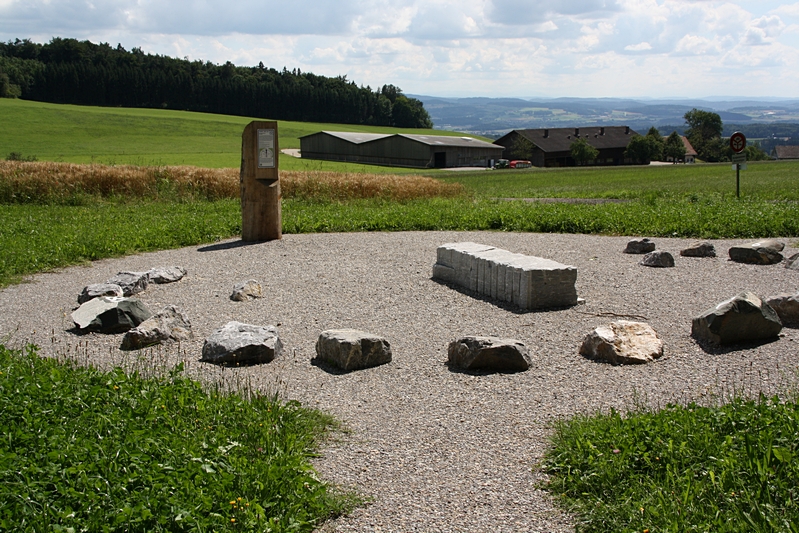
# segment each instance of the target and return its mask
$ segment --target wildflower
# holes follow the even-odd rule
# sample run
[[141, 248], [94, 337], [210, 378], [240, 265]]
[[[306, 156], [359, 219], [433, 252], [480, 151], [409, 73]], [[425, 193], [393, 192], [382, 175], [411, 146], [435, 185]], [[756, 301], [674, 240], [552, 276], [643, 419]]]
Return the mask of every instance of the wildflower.
[[611, 453], [618, 454], [620, 453], [620, 449], [615, 449], [611, 451], [613, 452]]
[[235, 518], [231, 518], [230, 521], [231, 523], [235, 523], [236, 521], [236, 519]]
[[235, 502], [237, 501], [233, 500], [229, 502], [230, 505], [234, 505], [237, 503]]

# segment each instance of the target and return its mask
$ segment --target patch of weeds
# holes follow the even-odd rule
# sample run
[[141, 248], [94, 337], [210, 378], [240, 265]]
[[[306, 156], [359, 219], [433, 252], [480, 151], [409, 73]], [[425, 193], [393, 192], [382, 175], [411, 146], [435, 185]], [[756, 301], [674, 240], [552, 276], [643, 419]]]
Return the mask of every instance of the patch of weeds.
[[19, 152], [11, 152], [4, 158], [8, 161], [32, 162], [38, 161], [38, 157], [34, 155], [24, 156]]

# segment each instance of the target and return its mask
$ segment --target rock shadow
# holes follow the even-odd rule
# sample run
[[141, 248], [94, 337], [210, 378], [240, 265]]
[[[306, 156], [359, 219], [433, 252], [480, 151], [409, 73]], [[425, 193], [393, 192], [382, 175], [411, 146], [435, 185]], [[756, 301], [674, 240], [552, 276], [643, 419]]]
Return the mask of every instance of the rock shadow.
[[780, 337], [750, 341], [721, 345], [706, 340], [702, 340], [692, 337], [698, 346], [708, 355], [722, 355], [750, 350], [779, 341]]
[[431, 277], [430, 280], [436, 283], [447, 287], [473, 299], [485, 302], [503, 310], [519, 315], [523, 315], [568, 310], [581, 305], [581, 301], [573, 305], [554, 307], [528, 309], [524, 309], [515, 304], [493, 298], [484, 294], [475, 292], [456, 284]]
[[334, 375], [346, 375], [357, 370], [345, 370], [338, 367], [318, 357], [313, 357], [310, 362], [312, 366], [314, 366], [324, 371], [329, 374]]

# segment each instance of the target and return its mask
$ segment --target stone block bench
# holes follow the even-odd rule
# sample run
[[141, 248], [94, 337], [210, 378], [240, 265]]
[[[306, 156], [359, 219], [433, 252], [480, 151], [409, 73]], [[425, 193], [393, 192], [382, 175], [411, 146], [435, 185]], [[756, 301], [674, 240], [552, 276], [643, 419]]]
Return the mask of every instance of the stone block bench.
[[523, 309], [534, 309], [572, 306], [578, 303], [575, 285], [577, 274], [576, 267], [561, 264], [551, 260], [514, 253], [494, 247], [471, 242], [446, 243], [437, 249], [437, 261], [433, 268], [433, 278], [462, 287], [494, 299], [512, 303]]

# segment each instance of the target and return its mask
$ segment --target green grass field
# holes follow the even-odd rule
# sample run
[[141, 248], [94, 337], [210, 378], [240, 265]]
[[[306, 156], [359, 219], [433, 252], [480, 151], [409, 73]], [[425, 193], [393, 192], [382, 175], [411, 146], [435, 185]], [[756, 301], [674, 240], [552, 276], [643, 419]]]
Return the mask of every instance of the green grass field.
[[[729, 163], [709, 164], [570, 168], [552, 169], [508, 170], [447, 173], [436, 177], [445, 181], [458, 181], [479, 196], [502, 198], [601, 198], [634, 199], [659, 197], [668, 198], [734, 198], [736, 193], [736, 174]], [[772, 200], [799, 200], [799, 164], [795, 162], [749, 162], [740, 175], [740, 192], [742, 197]]]
[[[239, 167], [241, 158], [241, 137], [244, 127], [252, 120], [269, 120], [265, 118], [252, 118], [168, 110], [96, 107], [53, 104], [11, 99], [0, 99], [0, 114], [3, 118], [3, 126], [0, 130], [0, 159], [12, 152], [20, 153], [24, 156], [35, 156], [41, 161], [57, 161], [83, 163], [153, 165], [188, 165], [212, 168]], [[406, 130], [382, 127], [278, 121], [279, 148], [300, 148], [299, 137], [324, 130], [388, 133], [410, 132], [443, 135], [461, 135], [454, 132], [426, 130]], [[279, 166], [286, 170], [311, 170], [409, 173], [407, 169], [388, 169], [384, 167], [306, 160], [282, 155]]]
[[30, 533], [91, 531], [96, 532], [311, 531], [324, 520], [346, 511], [358, 502], [354, 495], [337, 492], [317, 477], [309, 461], [323, 435], [338, 426], [331, 417], [296, 404], [242, 390], [233, 394], [207, 389], [181, 375], [181, 368], [156, 370], [150, 358], [125, 372], [119, 368], [107, 373], [71, 360], [62, 362], [38, 356], [35, 347], [11, 351], [0, 344], [0, 427], [3, 431], [0, 458], [0, 530]]

